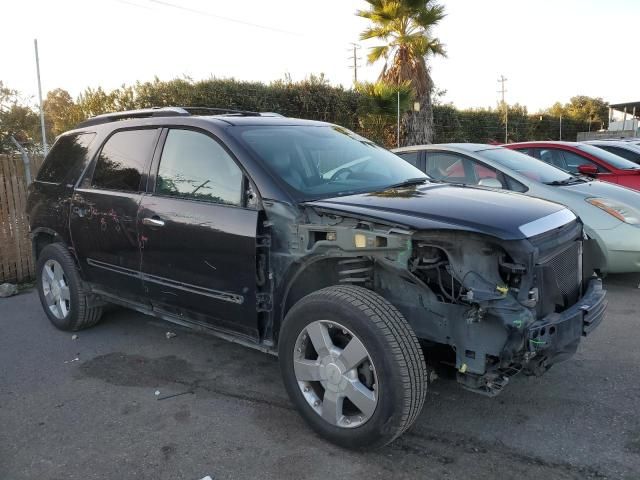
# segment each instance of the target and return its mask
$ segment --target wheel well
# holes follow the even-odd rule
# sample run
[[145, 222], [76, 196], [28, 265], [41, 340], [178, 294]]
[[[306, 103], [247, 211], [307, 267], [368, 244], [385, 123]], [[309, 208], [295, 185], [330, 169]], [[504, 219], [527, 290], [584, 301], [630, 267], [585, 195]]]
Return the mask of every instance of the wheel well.
[[44, 247], [52, 243], [54, 243], [60, 240], [59, 236], [52, 232], [41, 231], [34, 235], [32, 242], [34, 257], [36, 260], [39, 258], [40, 254]]
[[76, 264], [78, 264], [78, 260], [72, 248], [71, 249], [63, 237], [53, 230], [44, 228], [35, 232], [32, 237], [32, 245], [34, 260], [37, 261], [43, 249], [48, 245], [54, 243], [60, 243], [69, 249]]
[[362, 278], [353, 278], [350, 273], [354, 272], [352, 262], [364, 263], [369, 264], [370, 260], [359, 257], [359, 258], [332, 257], [314, 261], [300, 267], [291, 277], [285, 290], [280, 315], [278, 315], [278, 323], [274, 331], [279, 332], [280, 326], [289, 310], [300, 300], [307, 295], [313, 292], [332, 285], [359, 284], [365, 286], [366, 281]]

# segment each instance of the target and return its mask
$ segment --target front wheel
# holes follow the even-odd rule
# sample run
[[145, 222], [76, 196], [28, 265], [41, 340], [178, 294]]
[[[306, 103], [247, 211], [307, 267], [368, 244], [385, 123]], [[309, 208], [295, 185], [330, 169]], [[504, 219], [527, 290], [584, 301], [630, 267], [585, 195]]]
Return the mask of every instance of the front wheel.
[[307, 295], [289, 311], [280, 330], [279, 355], [284, 383], [290, 397], [302, 415], [314, 430], [332, 442], [345, 447], [354, 448], [385, 445], [408, 429], [421, 411], [426, 395], [426, 367], [421, 347], [411, 328], [398, 310], [378, 294], [364, 288], [346, 285], [329, 287]]

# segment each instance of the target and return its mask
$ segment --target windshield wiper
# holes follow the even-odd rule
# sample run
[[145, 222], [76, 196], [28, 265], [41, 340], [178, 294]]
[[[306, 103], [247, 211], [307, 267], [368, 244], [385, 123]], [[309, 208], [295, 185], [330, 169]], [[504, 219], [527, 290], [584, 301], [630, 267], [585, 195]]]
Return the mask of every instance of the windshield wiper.
[[384, 189], [388, 189], [399, 188], [401, 187], [415, 185], [427, 182], [430, 179], [427, 177], [413, 177], [415, 178], [410, 178], [400, 182], [387, 186], [384, 187]]
[[544, 182], [545, 184], [550, 185], [555, 185], [553, 186], [560, 185], [567, 185], [580, 181], [585, 181], [579, 177], [574, 176], [570, 176], [569, 178], [562, 180], [557, 180], [549, 182]]

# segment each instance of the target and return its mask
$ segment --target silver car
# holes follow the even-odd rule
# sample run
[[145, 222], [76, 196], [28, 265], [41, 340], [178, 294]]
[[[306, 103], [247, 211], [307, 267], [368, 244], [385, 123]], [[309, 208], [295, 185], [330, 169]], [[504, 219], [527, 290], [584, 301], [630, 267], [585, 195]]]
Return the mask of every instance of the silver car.
[[640, 164], [640, 144], [637, 144], [630, 141], [606, 140], [593, 140], [581, 142], [583, 143], [592, 145], [602, 149], [638, 164]]
[[567, 206], [580, 216], [585, 226], [585, 233], [597, 243], [598, 265], [602, 273], [640, 272], [640, 192], [613, 184], [573, 175], [522, 153], [504, 148], [482, 144], [437, 144], [399, 148], [392, 151], [437, 181], [508, 190], [560, 203]]

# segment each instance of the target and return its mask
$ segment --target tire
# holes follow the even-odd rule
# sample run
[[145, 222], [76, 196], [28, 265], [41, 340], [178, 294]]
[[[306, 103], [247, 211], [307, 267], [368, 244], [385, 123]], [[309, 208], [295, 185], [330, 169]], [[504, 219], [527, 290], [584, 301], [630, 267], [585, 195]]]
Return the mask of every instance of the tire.
[[56, 328], [67, 331], [75, 331], [88, 328], [98, 323], [102, 314], [102, 306], [91, 306], [91, 294], [86, 288], [81, 278], [73, 257], [65, 245], [58, 243], [53, 243], [44, 247], [39, 256], [36, 265], [36, 277], [39, 296], [46, 315]]
[[[280, 366], [285, 386], [292, 401], [308, 424], [323, 437], [338, 445], [349, 448], [378, 447], [388, 444], [409, 428], [422, 410], [426, 395], [427, 373], [422, 349], [413, 331], [400, 312], [380, 295], [361, 287], [344, 285], [328, 287], [306, 296], [293, 306], [286, 316], [280, 331], [279, 348]], [[366, 355], [365, 361], [357, 362]]]

